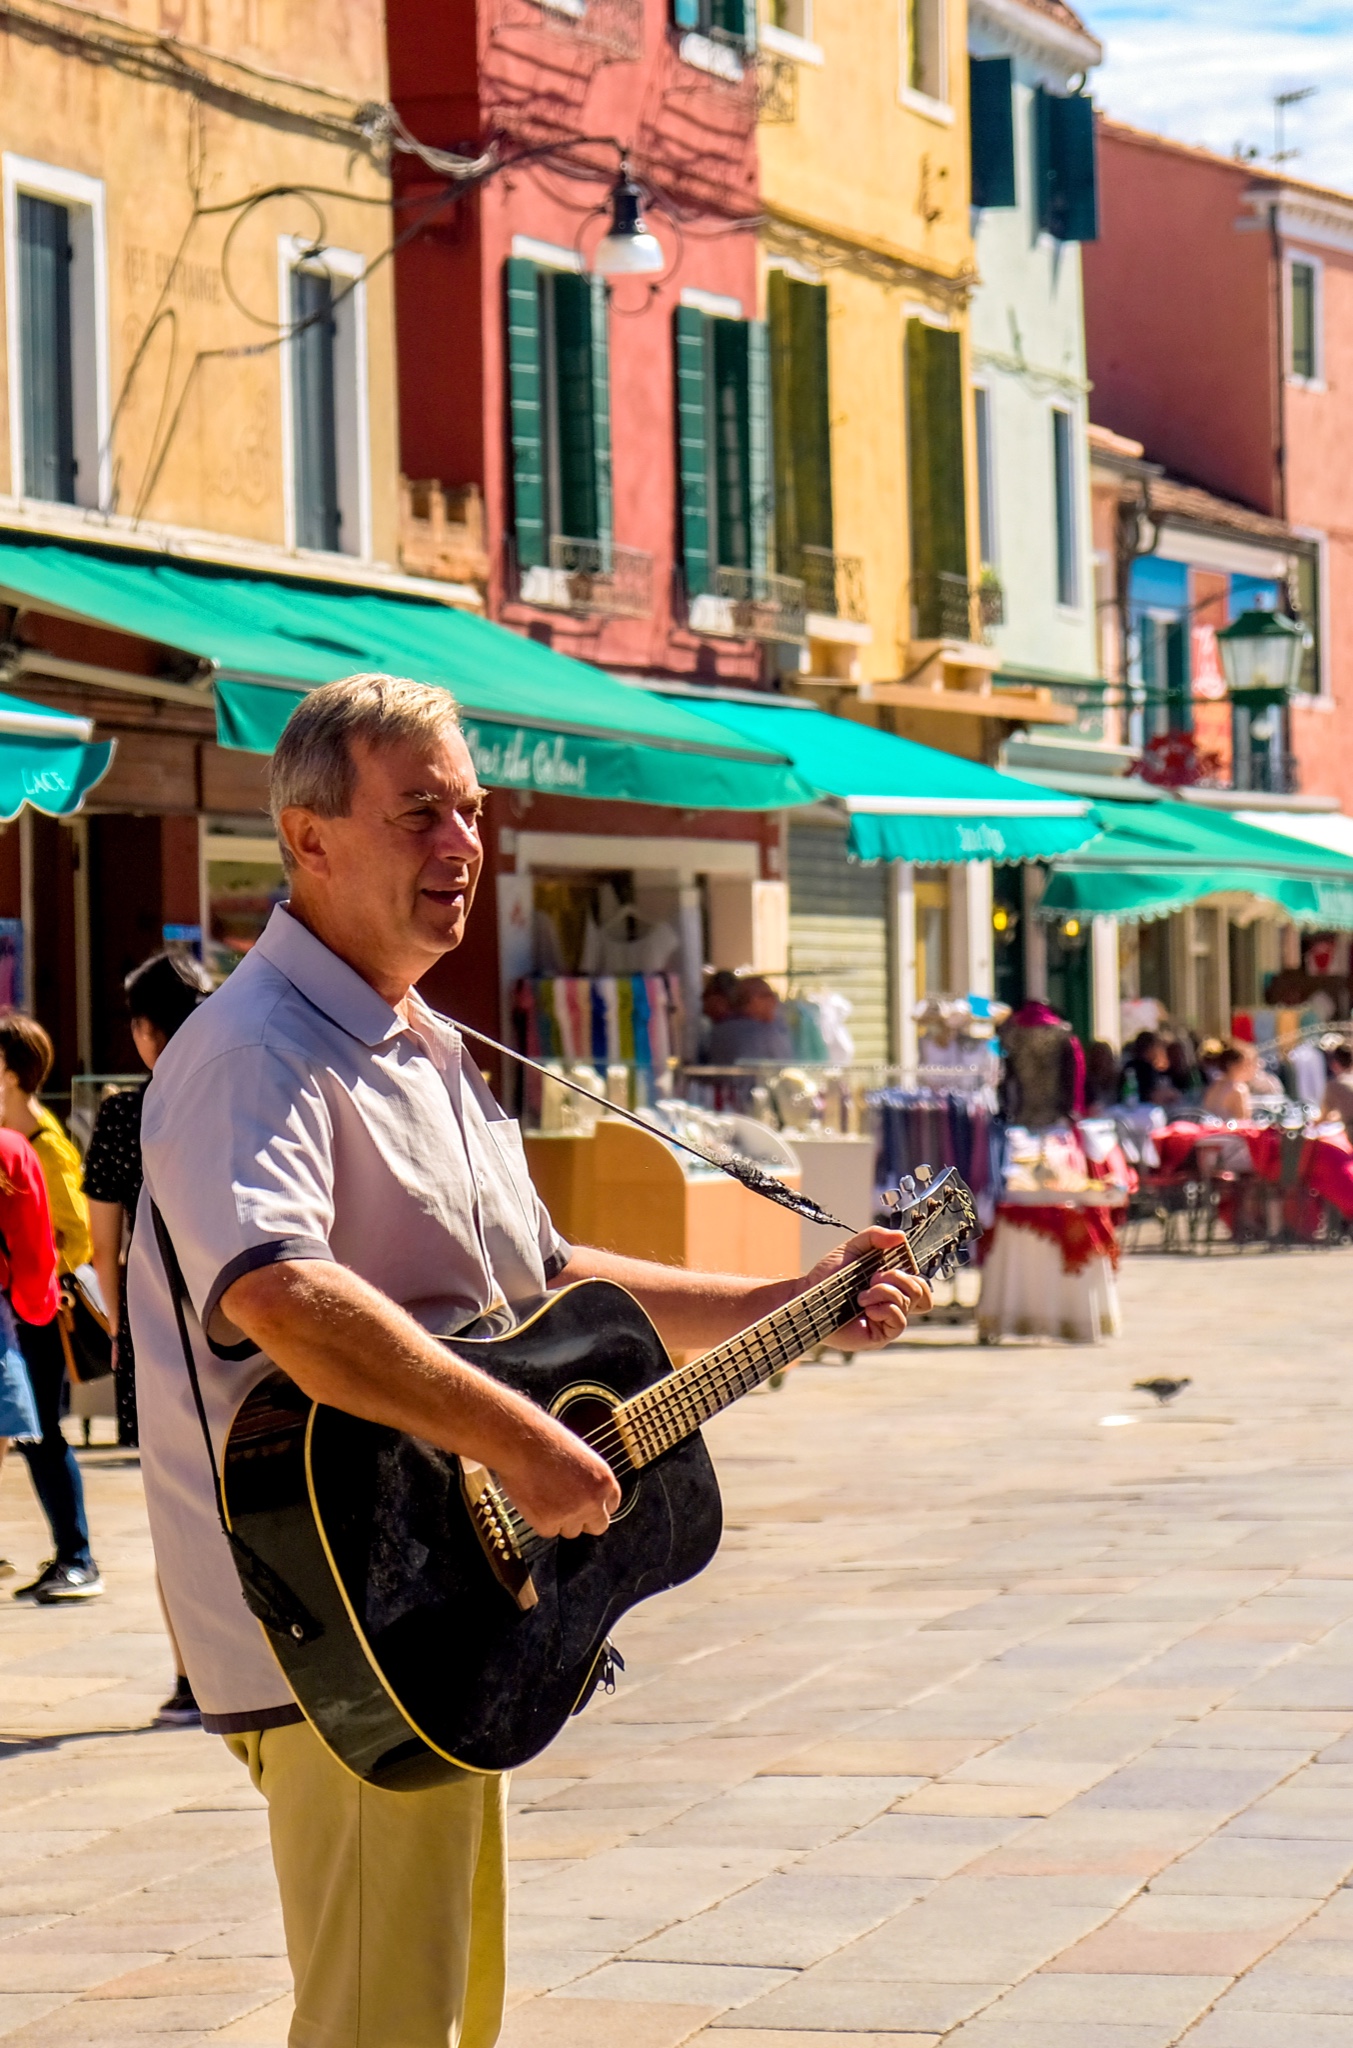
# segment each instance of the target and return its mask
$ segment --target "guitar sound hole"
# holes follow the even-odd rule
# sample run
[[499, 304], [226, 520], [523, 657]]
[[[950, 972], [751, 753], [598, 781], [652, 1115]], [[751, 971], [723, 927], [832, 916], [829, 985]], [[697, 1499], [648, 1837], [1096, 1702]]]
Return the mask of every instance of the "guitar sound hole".
[[[616, 1397], [602, 1387], [584, 1386], [567, 1390], [552, 1406], [552, 1413], [577, 1435], [589, 1441], [614, 1465], [624, 1460], [614, 1437], [611, 1417], [617, 1402]], [[612, 1518], [612, 1524], [622, 1518], [631, 1506], [639, 1481], [637, 1473], [616, 1470], [622, 1493], [621, 1504]]]

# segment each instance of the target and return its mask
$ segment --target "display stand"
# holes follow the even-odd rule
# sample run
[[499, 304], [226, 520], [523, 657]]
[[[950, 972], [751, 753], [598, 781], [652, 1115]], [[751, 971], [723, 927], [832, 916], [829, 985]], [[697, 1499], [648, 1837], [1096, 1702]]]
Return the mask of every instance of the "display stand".
[[1060, 1193], [1042, 1190], [1028, 1194], [1010, 1193], [998, 1204], [992, 1243], [982, 1270], [982, 1288], [977, 1314], [979, 1343], [992, 1344], [1013, 1337], [1095, 1344], [1122, 1333], [1115, 1275], [1118, 1253], [1112, 1209], [1122, 1198], [1120, 1193]]

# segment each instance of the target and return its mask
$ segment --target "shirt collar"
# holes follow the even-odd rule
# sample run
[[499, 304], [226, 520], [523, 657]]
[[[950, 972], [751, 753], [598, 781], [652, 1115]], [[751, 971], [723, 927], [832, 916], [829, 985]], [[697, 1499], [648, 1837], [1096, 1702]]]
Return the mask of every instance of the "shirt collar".
[[300, 994], [340, 1028], [364, 1045], [376, 1046], [403, 1032], [406, 1027], [396, 1011], [351, 967], [321, 941], [282, 905], [276, 906], [254, 950], [295, 985]]

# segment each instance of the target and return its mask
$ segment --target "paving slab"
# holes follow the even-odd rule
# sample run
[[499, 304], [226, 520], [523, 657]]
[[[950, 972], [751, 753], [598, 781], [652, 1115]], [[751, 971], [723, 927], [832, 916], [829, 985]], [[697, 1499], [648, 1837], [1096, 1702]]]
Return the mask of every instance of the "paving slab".
[[[1116, 1346], [979, 1350], [964, 1331], [919, 1332], [895, 1355], [801, 1373], [723, 1416], [708, 1433], [725, 1489], [727, 1536], [712, 1568], [618, 1629], [629, 1667], [616, 1696], [597, 1700], [513, 1786], [514, 1926], [507, 2048], [892, 2048], [1353, 2048], [1353, 1511], [1353, 1398], [1342, 1370], [1353, 1252], [1315, 1259], [1126, 1261], [1122, 1282], [1128, 1336]], [[285, 1957], [261, 1802], [218, 1742], [148, 1725], [169, 1686], [135, 1462], [102, 1447], [81, 1455], [108, 1596], [69, 1614], [0, 1604], [0, 2038], [29, 2048], [284, 2047], [290, 2018]], [[45, 1553], [24, 1470], [10, 1460], [0, 1484], [0, 1548], [25, 1570]], [[1190, 1394], [1159, 1413], [1131, 1388], [1145, 1368], [1191, 1375]], [[1105, 1432], [1100, 1417], [1126, 1411], [1136, 1426]]]

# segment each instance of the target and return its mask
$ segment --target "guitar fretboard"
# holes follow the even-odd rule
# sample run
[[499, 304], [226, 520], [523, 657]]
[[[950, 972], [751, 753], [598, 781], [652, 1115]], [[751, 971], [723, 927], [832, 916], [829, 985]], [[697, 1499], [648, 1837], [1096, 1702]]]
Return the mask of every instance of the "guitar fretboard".
[[860, 1295], [880, 1270], [915, 1270], [909, 1250], [904, 1244], [883, 1253], [871, 1252], [746, 1330], [623, 1403], [614, 1411], [610, 1421], [632, 1466], [637, 1469], [682, 1442], [722, 1410], [837, 1331], [855, 1315]]

